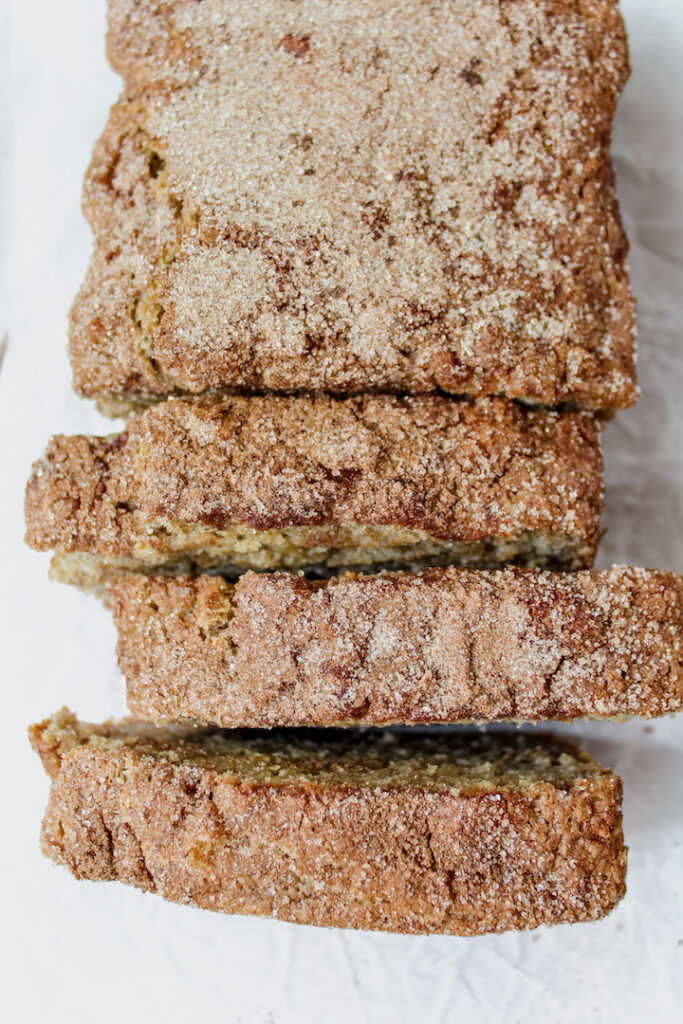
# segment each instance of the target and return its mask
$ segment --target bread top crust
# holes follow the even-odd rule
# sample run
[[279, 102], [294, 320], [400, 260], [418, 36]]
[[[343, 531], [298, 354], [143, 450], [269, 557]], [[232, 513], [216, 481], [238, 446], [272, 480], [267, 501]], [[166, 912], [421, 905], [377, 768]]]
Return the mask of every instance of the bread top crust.
[[458, 394], [503, 394], [550, 405], [571, 402], [604, 409], [628, 405], [636, 396], [633, 338], [634, 309], [625, 267], [626, 243], [615, 203], [609, 157], [611, 119], [629, 67], [625, 34], [616, 3], [566, 0], [441, 0], [437, 3], [349, 0], [345, 3], [195, 0], [150, 4], [148, 0], [111, 0], [109, 56], [124, 77], [125, 91], [96, 150], [86, 183], [85, 208], [97, 238], [93, 263], [72, 315], [72, 354], [77, 386], [85, 396], [162, 395], [211, 389], [447, 391]]
[[547, 746], [536, 736], [419, 738], [413, 733], [392, 739], [385, 734], [281, 731], [239, 733], [141, 727], [132, 722], [94, 727], [79, 722], [65, 710], [30, 730], [33, 743], [54, 780], [42, 831], [43, 852], [81, 878], [118, 879], [175, 900], [225, 912], [267, 915], [301, 923], [416, 933], [472, 934], [601, 917], [623, 896], [626, 860], [621, 821], [621, 781], [585, 756], [560, 745]]
[[532, 412], [501, 399], [483, 399], [472, 404], [435, 397], [366, 396], [358, 398], [252, 396], [217, 399], [172, 399], [133, 418], [124, 432], [112, 438], [55, 437], [42, 460], [35, 464], [26, 495], [27, 541], [36, 548], [111, 553], [131, 551], [153, 522], [202, 523], [219, 530], [235, 523], [260, 531], [301, 525], [380, 524], [419, 530], [447, 541], [476, 541], [489, 536], [509, 537], [524, 531], [546, 531], [581, 538], [588, 558], [597, 544], [603, 484], [599, 428], [589, 413]]
[[670, 572], [620, 566], [607, 571], [561, 573], [512, 568], [495, 571], [437, 568], [421, 573], [349, 574], [323, 583], [283, 573], [243, 575], [234, 586], [219, 578], [122, 578], [109, 583], [119, 641], [119, 659], [128, 683], [130, 708], [139, 717], [154, 720], [200, 720], [225, 725], [270, 725], [411, 722], [571, 719], [577, 717], [653, 716], [683, 710], [683, 577]]
[[313, 788], [410, 789], [437, 792], [477, 793], [508, 789], [521, 792], [542, 785], [564, 789], [614, 775], [574, 746], [542, 735], [464, 733], [434, 735], [342, 730], [225, 730], [176, 726], [153, 726], [131, 720], [95, 725], [80, 722], [65, 708], [29, 729], [30, 738], [49, 775], [57, 776], [63, 759], [71, 757], [82, 748], [92, 747], [141, 760], [153, 759], [180, 766], [195, 766], [214, 771], [241, 786], [305, 786]]

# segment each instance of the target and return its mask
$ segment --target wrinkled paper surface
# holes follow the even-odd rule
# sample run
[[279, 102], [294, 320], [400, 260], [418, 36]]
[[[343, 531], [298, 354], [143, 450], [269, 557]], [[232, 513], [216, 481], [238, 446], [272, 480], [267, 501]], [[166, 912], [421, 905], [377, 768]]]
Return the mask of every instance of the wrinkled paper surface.
[[[89, 259], [90, 235], [79, 209], [81, 178], [119, 84], [103, 60], [104, 0], [12, 0], [13, 27], [10, 60], [1, 60], [0, 89], [12, 78], [11, 134], [2, 128], [2, 231], [4, 276], [0, 328], [10, 336], [0, 375], [0, 500], [4, 579], [0, 590], [4, 713], [3, 788], [5, 923], [11, 969], [3, 993], [12, 1020], [33, 1021], [47, 1011], [53, 1024], [75, 1020], [231, 1021], [256, 1022], [411, 1022], [634, 1022], [683, 1019], [683, 718], [652, 724], [579, 724], [571, 731], [625, 779], [625, 831], [630, 848], [628, 896], [608, 919], [595, 924], [476, 939], [398, 937], [303, 928], [277, 922], [223, 917], [171, 905], [121, 886], [78, 883], [39, 856], [38, 832], [48, 784], [25, 739], [24, 726], [66, 703], [90, 720], [124, 712], [123, 687], [115, 665], [113, 626], [98, 601], [47, 580], [48, 559], [22, 547], [22, 491], [29, 468], [52, 432], [111, 431], [113, 426], [72, 394], [65, 350], [65, 317]], [[624, 0], [635, 69], [619, 109], [613, 153], [623, 214], [631, 242], [632, 279], [639, 302], [641, 402], [606, 428], [607, 504], [599, 566], [625, 562], [683, 570], [683, 2], [679, 0]], [[7, 41], [5, 7], [0, 12], [0, 46]]]

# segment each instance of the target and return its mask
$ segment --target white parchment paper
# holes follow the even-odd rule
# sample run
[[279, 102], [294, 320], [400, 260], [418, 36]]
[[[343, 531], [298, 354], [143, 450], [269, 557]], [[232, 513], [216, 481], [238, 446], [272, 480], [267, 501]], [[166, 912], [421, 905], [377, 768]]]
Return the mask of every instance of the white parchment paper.
[[[276, 922], [222, 917], [171, 905], [120, 886], [77, 883], [38, 854], [38, 831], [48, 784], [25, 739], [24, 726], [65, 703], [92, 720], [124, 712], [123, 689], [115, 664], [113, 627], [105, 610], [94, 600], [46, 580], [48, 558], [31, 553], [22, 546], [22, 490], [30, 467], [51, 432], [111, 431], [112, 426], [72, 394], [65, 350], [65, 317], [88, 260], [91, 239], [79, 208], [82, 175], [119, 84], [103, 60], [104, 0], [1, 0], [0, 5], [0, 144], [2, 259], [0, 334], [10, 333], [0, 377], [0, 539], [4, 576], [0, 590], [0, 658], [4, 720], [1, 754], [4, 953], [0, 962], [9, 971], [0, 991], [8, 1021], [129, 1021], [356, 1022], [606, 1022], [681, 1021], [683, 1013], [683, 721], [576, 726], [572, 731], [625, 781], [625, 828], [630, 851], [628, 896], [609, 918], [599, 923], [478, 939], [416, 938], [308, 929]], [[618, 112], [614, 151], [623, 214], [630, 237], [633, 285], [639, 297], [641, 402], [607, 427], [607, 506], [600, 566], [617, 561], [683, 569], [683, 0], [624, 0], [634, 71]]]

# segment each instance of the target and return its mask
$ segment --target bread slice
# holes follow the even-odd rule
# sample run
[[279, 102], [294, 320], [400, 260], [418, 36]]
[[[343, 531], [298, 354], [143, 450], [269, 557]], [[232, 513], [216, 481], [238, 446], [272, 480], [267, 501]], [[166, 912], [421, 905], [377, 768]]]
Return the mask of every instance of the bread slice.
[[108, 407], [179, 393], [222, 389], [428, 392], [437, 388], [461, 395], [501, 394], [535, 403], [613, 409], [632, 403], [636, 393], [633, 341], [634, 310], [625, 263], [627, 246], [615, 201], [609, 151], [612, 116], [629, 69], [626, 39], [616, 0], [475, 0], [373, 0], [229, 3], [224, 0], [110, 0], [109, 57], [124, 79], [124, 98], [115, 106], [87, 176], [84, 207], [96, 236], [92, 264], [71, 316], [71, 353], [77, 389]]
[[603, 483], [599, 429], [590, 414], [530, 411], [501, 399], [485, 399], [473, 404], [431, 396], [403, 399], [385, 395], [339, 400], [329, 397], [243, 397], [169, 400], [133, 418], [125, 432], [113, 438], [56, 437], [28, 483], [26, 506], [28, 543], [39, 549], [56, 549], [54, 576], [86, 586], [123, 571], [186, 572], [195, 568], [268, 568], [445, 562], [493, 566], [502, 562], [578, 567], [591, 564], [597, 543]]
[[122, 578], [109, 584], [118, 636], [119, 662], [127, 681], [130, 713], [143, 720], [201, 722], [227, 727], [324, 726], [357, 723], [365, 724], [569, 720], [578, 717], [656, 716], [683, 710], [683, 577], [668, 572], [620, 567], [608, 571], [565, 574], [516, 569], [488, 572], [463, 569], [434, 569], [419, 575], [409, 573], [343, 577], [322, 583], [287, 574], [242, 576], [234, 586], [219, 578]]
[[133, 722], [100, 726], [84, 725], [65, 710], [31, 729], [32, 742], [54, 780], [42, 832], [43, 852], [79, 878], [123, 881], [171, 900], [223, 912], [276, 917], [298, 923], [410, 933], [477, 934], [599, 918], [611, 910], [625, 892], [626, 853], [621, 830], [621, 781], [582, 753], [517, 734], [467, 737], [280, 731], [267, 733], [144, 727]]

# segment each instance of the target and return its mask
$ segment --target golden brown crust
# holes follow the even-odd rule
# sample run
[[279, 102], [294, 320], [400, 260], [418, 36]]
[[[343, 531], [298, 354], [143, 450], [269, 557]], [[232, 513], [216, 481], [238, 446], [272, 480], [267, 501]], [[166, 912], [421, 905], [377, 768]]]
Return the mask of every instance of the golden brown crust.
[[202, 564], [200, 554], [215, 545], [214, 564], [251, 565], [249, 550], [260, 540], [272, 546], [284, 536], [291, 548], [268, 550], [259, 566], [332, 564], [340, 549], [348, 549], [350, 557], [378, 561], [376, 536], [394, 538], [393, 554], [400, 559], [414, 558], [416, 538], [432, 556], [462, 558], [461, 548], [472, 545], [472, 560], [485, 561], [488, 543], [494, 564], [509, 557], [504, 544], [530, 544], [525, 557], [533, 563], [589, 565], [594, 557], [602, 496], [602, 469], [599, 430], [589, 413], [532, 412], [501, 399], [484, 399], [472, 404], [435, 397], [368, 396], [357, 398], [251, 396], [219, 399], [172, 399], [133, 418], [124, 433], [113, 438], [54, 437], [43, 460], [36, 464], [26, 492], [27, 541], [36, 548], [96, 556], [102, 568], [163, 568], [182, 555], [191, 564]]
[[224, 912], [272, 916], [299, 923], [411, 933], [481, 934], [562, 922], [595, 920], [610, 911], [625, 892], [626, 852], [621, 831], [621, 781], [589, 759], [526, 737], [421, 740], [406, 736], [395, 742], [374, 736], [319, 739], [316, 744], [276, 733], [269, 736], [174, 732], [85, 726], [63, 713], [31, 729], [33, 744], [52, 769], [54, 779], [42, 834], [43, 852], [81, 878], [123, 881], [175, 901]]
[[683, 577], [663, 571], [618, 567], [609, 571], [563, 574], [514, 569], [490, 572], [461, 569], [434, 569], [423, 574], [350, 575], [319, 584], [288, 574], [242, 576], [235, 586], [219, 578], [122, 578], [109, 584], [118, 634], [119, 662], [128, 684], [128, 707], [137, 718], [153, 721], [196, 721], [228, 727], [325, 726], [354, 722], [366, 724], [568, 720], [578, 717], [656, 716], [683, 710]]
[[96, 236], [93, 262], [72, 314], [71, 351], [78, 391], [106, 402], [212, 389], [448, 392], [468, 395], [499, 394], [552, 406], [567, 402], [612, 409], [630, 404], [636, 395], [633, 337], [634, 307], [628, 284], [625, 239], [614, 197], [609, 151], [611, 119], [629, 68], [624, 28], [614, 0], [441, 0], [437, 3], [351, 0], [334, 5], [313, 0], [292, 4], [263, 0], [237, 5], [220, 0], [176, 0], [159, 5], [145, 0], [110, 0], [109, 57], [124, 77], [125, 90], [96, 149], [86, 183], [85, 208]]

